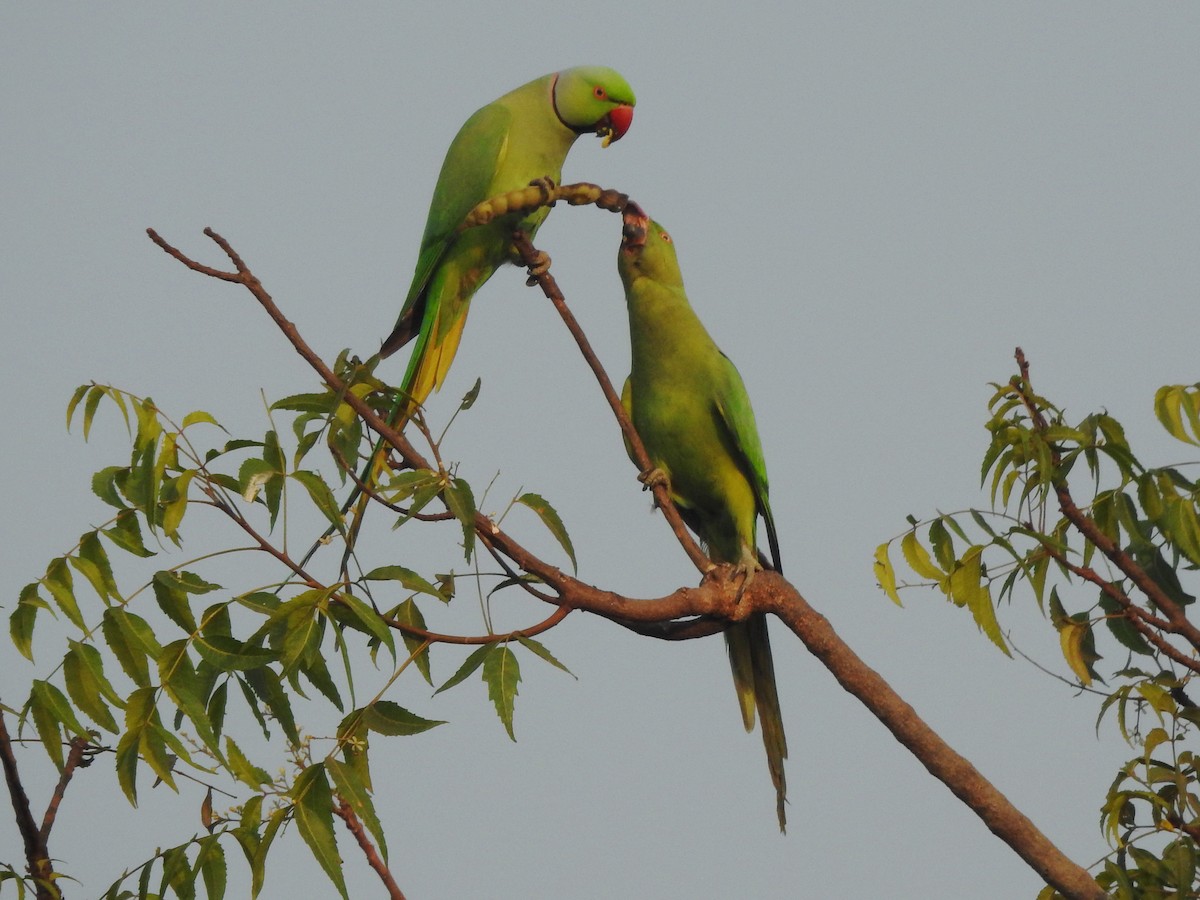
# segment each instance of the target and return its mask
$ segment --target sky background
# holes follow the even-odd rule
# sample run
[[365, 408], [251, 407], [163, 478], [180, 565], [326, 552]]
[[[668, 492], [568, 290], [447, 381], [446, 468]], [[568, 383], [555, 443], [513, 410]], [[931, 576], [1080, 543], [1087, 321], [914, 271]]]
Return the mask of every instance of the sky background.
[[[210, 225], [230, 240], [309, 341], [329, 359], [346, 346], [366, 358], [391, 328], [410, 279], [431, 191], [448, 142], [472, 111], [515, 86], [571, 64], [600, 63], [620, 69], [639, 95], [631, 132], [610, 149], [582, 138], [563, 173], [626, 191], [673, 232], [692, 303], [744, 377], [757, 412], [787, 575], [859, 653], [1073, 859], [1088, 865], [1106, 852], [1097, 821], [1106, 786], [1131, 750], [1095, 725], [1097, 701], [994, 649], [965, 614], [926, 589], [909, 591], [900, 610], [874, 586], [872, 551], [916, 517], [987, 503], [978, 486], [990, 382], [1009, 379], [1015, 345], [1028, 352], [1037, 388], [1077, 419], [1102, 407], [1120, 419], [1148, 464], [1184, 458], [1154, 422], [1151, 397], [1159, 384], [1197, 381], [1195, 326], [1200, 280], [1200, 6], [1099, 3], [840, 3], [659, 5], [465, 4], [8, 4], [0, 14], [0, 246], [3, 500], [0, 604], [6, 617], [20, 588], [108, 513], [89, 490], [91, 472], [128, 461], [124, 429], [113, 410], [101, 411], [90, 443], [64, 431], [64, 407], [75, 385], [94, 379], [148, 395], [177, 417], [204, 408], [235, 434], [260, 435], [268, 427], [262, 401], [316, 388], [315, 378], [244, 291], [186, 272], [145, 238], [147, 225], [202, 261], [225, 262], [200, 231]], [[919, 764], [782, 629], [775, 629], [776, 668], [789, 740], [790, 833], [779, 836], [759, 735], [742, 733], [720, 639], [665, 646], [579, 613], [543, 639], [579, 680], [525, 659], [512, 744], [476, 678], [433, 699], [423, 682], [403, 677], [390, 696], [419, 714], [451, 722], [422, 736], [373, 743], [376, 802], [388, 828], [392, 867], [408, 897], [1034, 897], [1040, 880]], [[507, 268], [478, 294], [453, 373], [430, 412], [443, 421], [478, 376], [484, 382], [479, 404], [455, 424], [444, 450], [480, 493], [499, 471], [483, 509], [496, 513], [522, 488], [544, 494], [568, 523], [585, 580], [639, 597], [694, 583], [694, 571], [637, 483], [603, 399], [551, 307]], [[141, 810], [130, 811], [104, 757], [72, 783], [51, 843], [80, 896], [97, 896], [128, 866], [198, 830], [202, 788], [142, 790]], [[593, 208], [557, 209], [538, 237], [562, 289], [616, 381], [628, 371], [627, 325], [615, 265], [620, 221]], [[292, 831], [268, 866], [267, 897], [334, 895]], [[1054, 633], [1025, 595], [1000, 614], [1016, 645], [1053, 672], [1066, 673]], [[63, 652], [47, 626], [34, 667], [0, 644], [4, 702], [15, 706]], [[428, 572], [457, 563], [453, 540], [384, 531], [376, 547]], [[185, 550], [158, 566], [237, 541], [215, 516], [191, 513]], [[352, 841], [339, 834], [353, 897], [383, 895]], [[20, 756], [35, 807], [43, 808], [54, 777], [39, 749]], [[498, 630], [537, 622], [546, 611], [504, 595], [492, 605]], [[478, 632], [478, 604], [467, 586], [439, 625]], [[256, 583], [241, 561], [197, 570], [232, 587]], [[554, 558], [532, 516], [514, 513], [505, 526]], [[19, 860], [20, 841], [9, 817], [0, 816], [0, 859]], [[450, 648], [434, 656], [435, 679], [449, 678], [464, 655]], [[230, 844], [231, 894], [244, 893], [245, 865]], [[364, 663], [360, 690], [368, 697], [386, 678]], [[403, 354], [379, 370], [398, 382]], [[316, 529], [299, 519], [297, 546]]]

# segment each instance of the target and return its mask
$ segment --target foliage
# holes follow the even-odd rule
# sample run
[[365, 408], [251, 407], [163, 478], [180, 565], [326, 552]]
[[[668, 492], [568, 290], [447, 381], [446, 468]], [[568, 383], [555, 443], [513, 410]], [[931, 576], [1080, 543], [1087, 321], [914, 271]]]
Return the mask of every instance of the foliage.
[[[1197, 868], [1200, 833], [1200, 765], [1191, 748], [1200, 712], [1187, 687], [1200, 666], [1200, 632], [1186, 616], [1196, 589], [1195, 571], [1200, 565], [1200, 487], [1180, 466], [1148, 467], [1137, 458], [1120, 423], [1105, 413], [1094, 413], [1071, 425], [1059, 407], [1034, 392], [1022, 352], [1017, 351], [1020, 374], [994, 388], [987, 427], [991, 438], [982, 463], [982, 482], [990, 492], [992, 508], [935, 516], [877, 548], [876, 575], [886, 594], [898, 604], [900, 585], [889, 554], [897, 541], [908, 568], [971, 613], [980, 630], [1005, 653], [1010, 651], [997, 618], [997, 606], [1033, 600], [1057, 631], [1065, 665], [1077, 687], [1102, 696], [1097, 726], [1115, 727], [1137, 753], [1117, 772], [1100, 810], [1100, 826], [1112, 849], [1096, 878], [1115, 898], [1200, 897]], [[1200, 384], [1162, 387], [1155, 399], [1155, 415], [1173, 438], [1200, 447]], [[1048, 886], [1039, 897], [1060, 896]]]
[[[334, 390], [286, 397], [270, 407], [271, 427], [259, 438], [229, 438], [211, 414], [193, 411], [176, 424], [152, 401], [103, 384], [80, 386], [70, 401], [66, 420], [80, 419], [86, 439], [104, 402], [120, 412], [132, 438], [129, 464], [102, 468], [92, 480], [93, 492], [113, 510], [108, 522], [83, 533], [73, 548], [50, 562], [42, 577], [25, 586], [9, 619], [11, 641], [25, 658], [43, 664], [18, 715], [20, 730], [35, 733], [50, 760], [68, 779], [76, 763], [64, 755], [64, 746], [85, 746], [89, 757], [112, 758], [120, 788], [135, 807], [149, 777], [177, 791], [195, 792], [205, 830], [116, 877], [106, 897], [223, 896], [230, 849], [242, 851], [256, 897], [265, 885], [267, 856], [281, 830], [291, 823], [342, 896], [347, 896], [334, 821], [339, 817], [377, 849], [380, 864], [386, 867], [387, 841], [374, 807], [370, 749], [374, 741], [420, 734], [444, 722], [416, 714], [396, 699], [429, 694], [431, 646], [447, 638], [425, 630], [425, 611], [454, 603], [458, 573], [420, 572], [392, 561], [368, 568], [360, 559], [356, 527], [348, 527], [337, 496], [355, 486], [344, 477], [372, 453], [374, 436]], [[390, 508], [395, 528], [450, 523], [462, 542], [470, 577], [492, 582], [490, 593], [531, 586], [531, 578], [503, 569], [489, 576], [481, 569], [475, 533], [476, 499], [470, 485], [441, 460], [440, 445], [419, 422], [439, 468], [382, 472], [373, 499]], [[532, 636], [492, 634], [484, 603], [485, 633], [452, 638], [476, 646], [439, 693], [478, 671], [510, 738], [522, 653], [564, 667]], [[178, 562], [186, 527], [206, 507], [250, 542], [240, 550], [271, 557], [279, 574], [273, 583], [230, 586], [213, 582], [214, 559], [228, 572], [228, 544], [218, 552]], [[307, 507], [328, 524], [343, 561], [335, 578], [322, 581], [286, 547], [287, 521]], [[386, 414], [397, 398], [370, 371], [343, 354], [337, 369], [350, 390]], [[574, 548], [554, 508], [540, 496], [526, 493], [512, 500], [533, 510], [574, 565]], [[143, 560], [149, 575], [131, 587], [116, 575]], [[312, 466], [322, 445], [335, 463], [330, 478]], [[330, 720], [330, 737], [313, 737], [301, 722]], [[10, 866], [0, 877], [32, 892], [36, 886]], [[47, 615], [61, 620], [58, 628], [43, 628]], [[439, 498], [447, 512], [428, 512]], [[290, 434], [275, 424], [290, 419]], [[215, 794], [228, 808], [214, 809]]]

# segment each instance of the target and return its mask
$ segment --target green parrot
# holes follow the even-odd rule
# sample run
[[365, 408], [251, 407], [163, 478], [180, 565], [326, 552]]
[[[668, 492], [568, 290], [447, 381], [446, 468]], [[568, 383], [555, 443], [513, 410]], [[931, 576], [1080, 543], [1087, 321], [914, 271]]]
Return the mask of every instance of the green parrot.
[[383, 343], [379, 355], [386, 358], [416, 337], [416, 343], [402, 386], [411, 399], [398, 420], [402, 423], [444, 380], [458, 347], [472, 297], [500, 265], [514, 260], [511, 233], [519, 226], [532, 237], [549, 212], [544, 207], [518, 220], [508, 215], [458, 235], [457, 228], [471, 208], [486, 199], [524, 187], [543, 177], [558, 183], [567, 153], [580, 134], [597, 133], [605, 146], [625, 135], [632, 121], [635, 94], [621, 75], [609, 68], [584, 66], [546, 75], [510, 92], [475, 112], [463, 125], [450, 146], [436, 184], [413, 280], [395, 327]]
[[[393, 331], [383, 342], [378, 356], [385, 359], [416, 337], [416, 343], [401, 385], [406, 397], [389, 414], [389, 424], [400, 429], [419, 406], [443, 383], [457, 350], [473, 295], [504, 262], [516, 261], [510, 235], [518, 226], [532, 237], [549, 212], [543, 207], [521, 218], [514, 215], [498, 217], [490, 223], [458, 233], [458, 226], [478, 203], [546, 178], [558, 183], [567, 153], [580, 135], [592, 132], [603, 138], [603, 147], [623, 137], [631, 125], [635, 96], [622, 75], [606, 67], [581, 66], [543, 76], [508, 93], [475, 112], [460, 129], [447, 151], [434, 191], [412, 283]], [[377, 483], [387, 457], [382, 440], [376, 446], [360, 478], [369, 485]], [[343, 516], [353, 506], [356, 510], [351, 535], [356, 535], [368, 502], [357, 489], [342, 508]], [[317, 542], [303, 559], [307, 561], [321, 543]]]
[[[743, 382], [732, 362], [720, 351], [688, 302], [674, 246], [668, 233], [632, 202], [626, 209], [618, 266], [626, 296], [630, 328], [632, 366], [621, 398], [655, 468], [661, 472], [683, 520], [701, 540], [713, 562], [734, 564], [748, 581], [764, 564], [757, 547], [757, 518], [762, 515], [771, 553], [770, 568], [780, 571], [778, 541], [769, 502], [766, 469], [751, 404]], [[725, 630], [726, 643], [745, 730], [753, 730], [757, 708], [771, 777], [777, 793], [777, 815], [781, 831], [786, 830], [784, 762], [787, 752], [765, 614], [755, 614]]]

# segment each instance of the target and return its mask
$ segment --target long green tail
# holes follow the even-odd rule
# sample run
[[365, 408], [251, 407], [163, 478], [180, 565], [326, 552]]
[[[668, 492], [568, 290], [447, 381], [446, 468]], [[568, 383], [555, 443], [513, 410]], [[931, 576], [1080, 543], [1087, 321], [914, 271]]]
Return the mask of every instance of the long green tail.
[[777, 795], [777, 816], [781, 832], [786, 832], [786, 781], [783, 762], [787, 757], [787, 748], [776, 684], [766, 614], [759, 613], [751, 616], [745, 621], [731, 625], [725, 632], [726, 645], [745, 728], [748, 732], [754, 729], [756, 709], [760, 725], [770, 773]]

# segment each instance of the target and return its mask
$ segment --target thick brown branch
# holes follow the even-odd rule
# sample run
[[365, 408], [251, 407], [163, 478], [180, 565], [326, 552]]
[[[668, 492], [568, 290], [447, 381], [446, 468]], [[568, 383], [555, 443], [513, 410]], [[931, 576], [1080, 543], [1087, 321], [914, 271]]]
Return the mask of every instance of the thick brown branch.
[[1007, 844], [1047, 882], [1068, 898], [1104, 898], [1108, 896], [1083, 868], [1071, 861], [1025, 816], [968, 761], [946, 744], [891, 687], [841, 640], [827, 620], [809, 606], [803, 598], [777, 574], [766, 572], [756, 577], [742, 602], [746, 602], [753, 593], [756, 606], [762, 592], [771, 591], [771, 608], [838, 680], [842, 687], [859, 699], [882, 724], [937, 778], [982, 819], [986, 827]]
[[406, 900], [395, 880], [387, 865], [380, 856], [377, 850], [366, 833], [364, 826], [345, 799], [339, 796], [334, 811], [344, 822], [364, 853], [368, 863], [381, 879], [391, 900]]
[[35, 879], [37, 900], [51, 900], [58, 895], [49, 886], [53, 881], [55, 875], [47, 847], [46, 837], [40, 831], [32, 813], [29, 800], [20, 778], [12, 743], [2, 711], [0, 711], [0, 760], [16, 818], [16, 823], [23, 841], [27, 868], [31, 876]]

